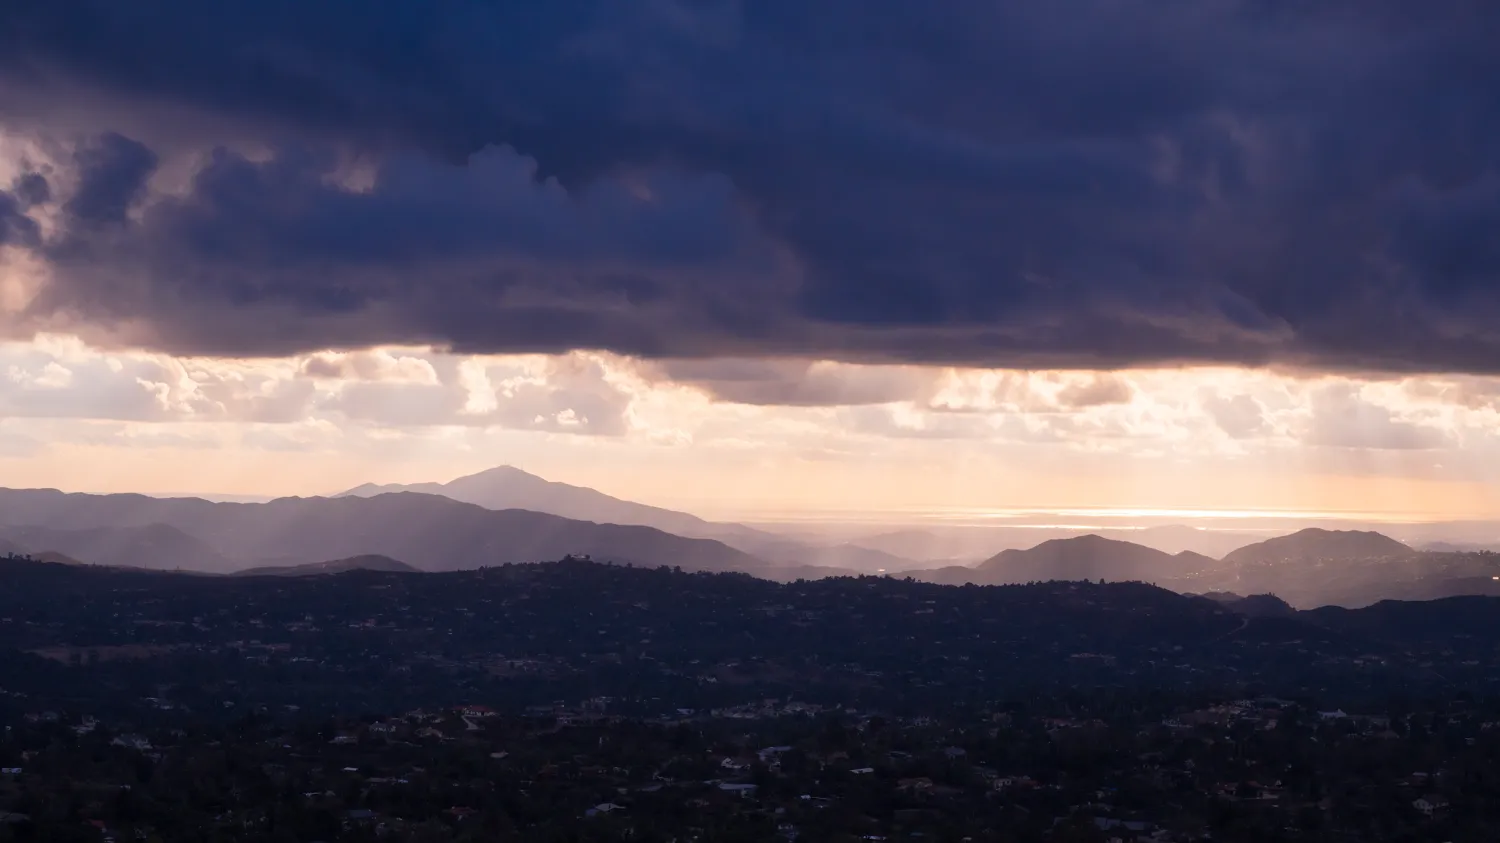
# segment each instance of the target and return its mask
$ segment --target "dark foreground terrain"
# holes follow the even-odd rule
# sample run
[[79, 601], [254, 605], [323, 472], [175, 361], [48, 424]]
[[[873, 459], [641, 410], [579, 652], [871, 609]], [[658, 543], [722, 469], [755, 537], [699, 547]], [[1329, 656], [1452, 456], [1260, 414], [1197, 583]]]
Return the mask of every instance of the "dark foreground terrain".
[[1244, 601], [1185, 596], [1138, 583], [950, 587], [877, 577], [780, 584], [738, 575], [618, 567], [575, 561], [442, 574], [359, 571], [320, 576], [221, 578], [4, 560], [0, 575], [0, 841], [17, 840], [963, 840], [1490, 840], [1500, 825], [1500, 599], [1480, 597], [1297, 612]]

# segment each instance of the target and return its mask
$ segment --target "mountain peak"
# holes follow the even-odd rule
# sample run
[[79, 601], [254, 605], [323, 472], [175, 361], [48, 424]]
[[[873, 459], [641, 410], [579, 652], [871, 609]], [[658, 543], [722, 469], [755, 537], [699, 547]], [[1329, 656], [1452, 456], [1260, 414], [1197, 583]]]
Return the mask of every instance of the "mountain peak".
[[471, 474], [462, 476], [442, 485], [448, 485], [462, 481], [484, 479], [526, 479], [547, 482], [544, 478], [508, 464], [502, 464]]
[[1051, 539], [1034, 546], [1032, 550], [1048, 547], [1082, 547], [1105, 548], [1116, 546], [1145, 547], [1128, 541], [1107, 538], [1094, 533], [1090, 533], [1079, 536]]
[[500, 465], [442, 483], [393, 484], [389, 485], [367, 484], [345, 492], [339, 497], [368, 497], [380, 494], [410, 492], [440, 496], [494, 510], [520, 509], [602, 524], [649, 526], [679, 535], [696, 538], [719, 538], [733, 533], [733, 526], [716, 525], [689, 514], [619, 499], [590, 488], [551, 481], [511, 465]]
[[1245, 546], [1225, 556], [1224, 561], [1230, 564], [1259, 564], [1310, 559], [1375, 559], [1410, 556], [1415, 553], [1409, 546], [1376, 531], [1334, 530], [1313, 527]]

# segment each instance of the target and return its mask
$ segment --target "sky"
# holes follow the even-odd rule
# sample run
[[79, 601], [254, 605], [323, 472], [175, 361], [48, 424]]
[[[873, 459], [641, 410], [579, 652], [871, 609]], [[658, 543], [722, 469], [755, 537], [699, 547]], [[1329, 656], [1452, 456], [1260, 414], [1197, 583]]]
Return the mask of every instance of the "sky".
[[364, 482], [439, 481], [504, 463], [626, 497], [708, 514], [986, 511], [1030, 507], [1334, 512], [1423, 518], [1500, 517], [1500, 66], [1500, 5], [1481, 1], [1079, 0], [1000, 3], [888, 0], [402, 0], [322, 3], [57, 0], [0, 6], [0, 484], [99, 492], [325, 494]]

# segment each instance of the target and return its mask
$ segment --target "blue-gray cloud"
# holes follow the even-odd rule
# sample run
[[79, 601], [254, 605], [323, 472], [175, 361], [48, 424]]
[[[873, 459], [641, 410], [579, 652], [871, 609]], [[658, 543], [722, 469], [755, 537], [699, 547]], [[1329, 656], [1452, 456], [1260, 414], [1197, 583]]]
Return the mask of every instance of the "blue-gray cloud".
[[[1279, 0], [1090, 0], [1014, 3], [805, 0], [393, 0], [384, 4], [60, 0], [0, 6], [0, 121], [14, 130], [87, 137], [71, 198], [29, 191], [70, 211], [67, 231], [38, 244], [18, 191], [0, 200], [0, 238], [35, 245], [57, 279], [27, 316], [140, 326], [131, 339], [166, 349], [252, 354], [403, 340], [499, 351], [600, 347], [644, 356], [813, 355], [862, 360], [1099, 367], [1158, 362], [1285, 363], [1319, 368], [1500, 370], [1500, 341], [1489, 327], [1500, 314], [1500, 146], [1500, 6], [1478, 0], [1286, 2]], [[142, 204], [143, 185], [162, 159], [223, 146], [185, 192]], [[373, 187], [352, 191], [335, 177], [351, 157], [374, 169]]]

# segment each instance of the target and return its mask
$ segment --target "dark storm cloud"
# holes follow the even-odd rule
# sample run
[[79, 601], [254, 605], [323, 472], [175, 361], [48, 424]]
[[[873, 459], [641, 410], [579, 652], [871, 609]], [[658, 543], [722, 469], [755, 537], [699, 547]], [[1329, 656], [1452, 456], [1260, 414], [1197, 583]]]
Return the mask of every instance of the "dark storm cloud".
[[[1073, 0], [1058, 2], [807, 0], [406, 0], [322, 3], [62, 0], [0, 6], [0, 121], [13, 131], [89, 137], [70, 199], [77, 222], [39, 247], [57, 279], [27, 314], [37, 324], [110, 325], [114, 339], [182, 350], [269, 354], [321, 346], [419, 340], [492, 351], [599, 347], [648, 356], [817, 355], [859, 360], [1081, 366], [1208, 361], [1338, 368], [1500, 370], [1500, 340], [1489, 327], [1500, 314], [1500, 146], [1500, 5], [1479, 0], [1283, 2], [1279, 0]], [[185, 191], [141, 204], [141, 186], [161, 161], [224, 145]], [[373, 186], [340, 179], [340, 167], [353, 159], [374, 172]], [[21, 200], [0, 204], [0, 231], [20, 231]]]
[[148, 148], [136, 141], [113, 133], [102, 136], [95, 145], [79, 150], [76, 156], [80, 185], [63, 208], [69, 217], [86, 226], [124, 222], [131, 206], [144, 192], [147, 179], [157, 167], [158, 157]]
[[0, 192], [0, 247], [9, 245], [20, 246], [31, 246], [38, 241], [40, 234], [38, 224], [23, 213], [25, 203], [19, 194], [8, 192]]
[[24, 173], [14, 184], [11, 191], [17, 203], [24, 208], [45, 203], [51, 198], [51, 188], [45, 177], [37, 173]]
[[932, 370], [911, 368], [855, 367], [795, 360], [764, 360], [752, 359], [720, 360], [669, 360], [657, 365], [652, 373], [668, 381], [697, 387], [717, 400], [747, 404], [773, 406], [849, 406], [920, 400], [930, 397], [935, 388]]

